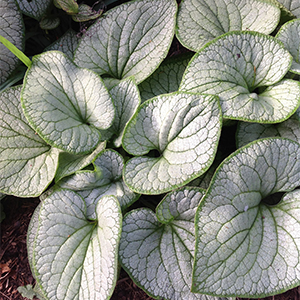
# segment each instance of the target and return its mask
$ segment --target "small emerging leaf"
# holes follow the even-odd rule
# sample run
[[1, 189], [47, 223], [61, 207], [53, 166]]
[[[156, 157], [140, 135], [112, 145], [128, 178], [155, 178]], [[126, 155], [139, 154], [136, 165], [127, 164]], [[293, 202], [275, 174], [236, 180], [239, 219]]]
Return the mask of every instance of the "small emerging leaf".
[[17, 288], [18, 292], [24, 297], [32, 300], [35, 296], [36, 297], [40, 300], [47, 300], [46, 297], [45, 299], [41, 293], [39, 293], [38, 287], [36, 284], [34, 288], [31, 284], [27, 284], [26, 286], [21, 286]]
[[75, 0], [55, 0], [55, 5], [60, 8], [62, 9], [67, 13], [73, 15], [73, 14], [77, 14], [79, 10], [78, 7], [77, 1]]
[[60, 19], [57, 17], [53, 16], [49, 15], [51, 16], [46, 16], [43, 18], [42, 19], [39, 24], [41, 28], [41, 29], [48, 30], [54, 29], [58, 27], [60, 23]]
[[79, 6], [78, 13], [73, 15], [72, 14], [72, 19], [76, 22], [84, 22], [98, 18], [103, 14], [103, 10], [95, 11], [89, 6], [85, 4], [80, 4]]

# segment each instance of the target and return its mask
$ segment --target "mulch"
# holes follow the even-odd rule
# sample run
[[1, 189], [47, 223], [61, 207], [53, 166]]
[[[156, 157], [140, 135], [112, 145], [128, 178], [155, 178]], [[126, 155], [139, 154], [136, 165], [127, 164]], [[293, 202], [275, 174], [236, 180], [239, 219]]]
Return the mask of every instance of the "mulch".
[[[28, 298], [23, 298], [17, 290], [18, 287], [30, 284], [34, 285], [35, 281], [33, 277], [28, 263], [26, 243], [26, 234], [29, 222], [33, 212], [39, 202], [39, 199], [24, 199], [8, 196], [2, 201], [6, 217], [0, 226], [1, 243], [0, 252], [0, 300], [23, 300]], [[113, 295], [110, 299], [115, 300], [154, 300], [134, 284], [134, 283], [122, 269]], [[264, 298], [264, 300], [300, 300], [300, 287], [290, 290], [283, 294]]]

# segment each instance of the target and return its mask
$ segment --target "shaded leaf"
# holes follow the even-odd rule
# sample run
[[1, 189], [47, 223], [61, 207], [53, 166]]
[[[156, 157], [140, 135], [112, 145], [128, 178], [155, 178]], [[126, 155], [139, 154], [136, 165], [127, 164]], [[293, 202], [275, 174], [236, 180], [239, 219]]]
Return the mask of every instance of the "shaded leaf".
[[[20, 50], [23, 50], [24, 46], [24, 26], [21, 13], [20, 13], [16, 4], [14, 0], [0, 0], [0, 35], [9, 40], [13, 44]], [[14, 70], [17, 66], [19, 62], [18, 58], [8, 49], [1, 43], [0, 44], [0, 84], [4, 83]]]
[[71, 30], [68, 30], [64, 35], [44, 50], [48, 51], [51, 50], [56, 50], [60, 51], [64, 53], [71, 59], [72, 59], [76, 48], [77, 48], [79, 40], [79, 39], [75, 31]]
[[139, 85], [139, 89], [141, 94], [142, 102], [159, 95], [174, 92], [178, 90], [184, 72], [192, 56], [192, 53], [188, 53], [186, 54], [169, 58], [164, 61], [152, 75], [145, 80]]
[[112, 140], [114, 144], [117, 148], [121, 146], [122, 139], [125, 127], [128, 122], [136, 111], [141, 101], [139, 91], [133, 77], [121, 81], [116, 85], [109, 90], [114, 103], [116, 109], [116, 113], [114, 121], [111, 127], [105, 131], [101, 131], [101, 134], [105, 136], [113, 136]]
[[16, 0], [20, 9], [24, 14], [29, 16], [39, 21], [41, 20], [43, 16], [45, 16], [51, 7], [52, 3], [52, 0], [29, 0], [31, 1], [25, 0]]

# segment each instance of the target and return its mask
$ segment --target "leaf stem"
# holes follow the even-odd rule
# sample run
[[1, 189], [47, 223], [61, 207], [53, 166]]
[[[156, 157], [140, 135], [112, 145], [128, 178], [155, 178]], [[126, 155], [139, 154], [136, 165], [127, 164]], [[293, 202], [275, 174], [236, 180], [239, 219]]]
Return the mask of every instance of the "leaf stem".
[[0, 42], [6, 47], [16, 56], [29, 68], [30, 67], [32, 63], [30, 59], [20, 50], [9, 41], [7, 39], [0, 35]]

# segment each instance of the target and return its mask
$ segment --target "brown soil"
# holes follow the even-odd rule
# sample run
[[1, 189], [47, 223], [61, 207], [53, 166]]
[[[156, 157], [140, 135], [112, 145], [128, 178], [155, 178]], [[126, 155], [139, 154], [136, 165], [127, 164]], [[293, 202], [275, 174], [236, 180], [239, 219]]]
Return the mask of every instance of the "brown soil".
[[[34, 279], [30, 270], [27, 257], [26, 240], [26, 234], [28, 225], [32, 214], [39, 201], [38, 199], [20, 199], [8, 196], [3, 201], [6, 218], [1, 224], [0, 273], [0, 300], [24, 300], [17, 290], [18, 286], [23, 286], [29, 284], [34, 284]], [[111, 300], [153, 300], [148, 295], [136, 286], [124, 271], [121, 271], [119, 279]], [[283, 294], [265, 298], [265, 300], [300, 300], [300, 287], [290, 290]]]

